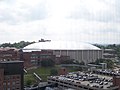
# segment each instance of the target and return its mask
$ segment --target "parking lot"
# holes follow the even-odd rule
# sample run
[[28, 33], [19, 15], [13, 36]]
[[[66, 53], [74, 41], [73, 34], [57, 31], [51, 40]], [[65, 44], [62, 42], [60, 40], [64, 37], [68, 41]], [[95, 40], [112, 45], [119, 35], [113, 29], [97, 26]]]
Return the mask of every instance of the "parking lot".
[[78, 72], [73, 72], [71, 73], [70, 73], [66, 75], [55, 76], [51, 76], [52, 78], [57, 79], [61, 81], [69, 82], [75, 84], [80, 84], [82, 87], [82, 84], [85, 88], [85, 86], [89, 87], [98, 88], [104, 89], [108, 89], [112, 87], [113, 87], [112, 78], [113, 77], [111, 77], [100, 75], [90, 73]]

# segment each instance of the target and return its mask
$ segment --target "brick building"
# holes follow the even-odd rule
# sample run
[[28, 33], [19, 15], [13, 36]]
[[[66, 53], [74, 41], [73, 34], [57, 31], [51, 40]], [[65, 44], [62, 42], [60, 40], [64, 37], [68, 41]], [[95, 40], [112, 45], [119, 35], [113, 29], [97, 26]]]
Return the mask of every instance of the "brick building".
[[119, 90], [120, 90], [120, 76], [114, 76], [113, 79], [113, 85], [118, 86], [119, 86]]
[[39, 51], [33, 51], [29, 52], [29, 51], [21, 53], [24, 55], [22, 55], [22, 59], [24, 62], [25, 69], [26, 68], [34, 66], [40, 66], [41, 64], [42, 59], [43, 60], [47, 60], [52, 59], [50, 60], [55, 60], [55, 56], [54, 56], [52, 51], [50, 50], [43, 50]]
[[60, 68], [58, 72], [58, 75], [66, 75], [68, 72], [67, 68]]
[[13, 48], [8, 48], [10, 47], [6, 48], [0, 48], [0, 61], [11, 61], [20, 60], [20, 58], [19, 49]]
[[21, 61], [1, 61], [0, 64], [0, 90], [23, 90], [24, 85], [23, 76], [24, 75], [23, 72], [24, 74], [23, 69], [23, 62]]
[[65, 41], [67, 42], [61, 41], [48, 41], [46, 42], [40, 42], [32, 44], [29, 45], [25, 47], [21, 50], [13, 48], [1, 48], [0, 51], [0, 61], [14, 61], [18, 60], [20, 61], [24, 61], [24, 64], [25, 68], [31, 67], [34, 66], [40, 66], [41, 63], [39, 63], [43, 60], [47, 60], [50, 59], [55, 60], [55, 63], [58, 64], [65, 61], [66, 60], [71, 60], [80, 62], [84, 62], [85, 64], [96, 61], [98, 59], [102, 58], [103, 56], [102, 50], [101, 49], [90, 44], [77, 42], [74, 42], [70, 41], [72, 42]]

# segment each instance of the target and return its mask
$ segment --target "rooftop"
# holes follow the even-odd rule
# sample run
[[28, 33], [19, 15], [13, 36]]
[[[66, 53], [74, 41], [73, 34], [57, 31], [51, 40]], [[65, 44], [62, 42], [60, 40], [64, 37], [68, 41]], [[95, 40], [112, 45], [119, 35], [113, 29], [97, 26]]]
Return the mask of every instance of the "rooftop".
[[25, 50], [99, 50], [101, 49], [91, 44], [87, 43], [80, 42], [70, 41], [51, 41], [49, 42], [38, 42], [27, 46], [22, 49]]
[[23, 63], [23, 61], [0, 61], [0, 63]]

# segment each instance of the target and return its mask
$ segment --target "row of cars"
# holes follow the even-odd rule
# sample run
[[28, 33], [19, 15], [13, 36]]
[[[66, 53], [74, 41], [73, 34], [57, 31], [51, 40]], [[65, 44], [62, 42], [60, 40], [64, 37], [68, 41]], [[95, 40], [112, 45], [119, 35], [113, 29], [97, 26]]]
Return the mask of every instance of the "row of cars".
[[98, 74], [102, 74], [112, 76], [120, 76], [120, 71], [115, 71], [107, 69], [103, 70], [99, 69], [98, 70], [94, 70], [93, 72]]
[[106, 88], [111, 86], [112, 84], [112, 79], [110, 78], [111, 79], [107, 79], [104, 77], [100, 77], [91, 73], [77, 72], [71, 72], [73, 73], [69, 73], [66, 75], [62, 75], [54, 77], [55, 78], [56, 78], [63, 81], [68, 82], [79, 84], [88, 86], [93, 87]]

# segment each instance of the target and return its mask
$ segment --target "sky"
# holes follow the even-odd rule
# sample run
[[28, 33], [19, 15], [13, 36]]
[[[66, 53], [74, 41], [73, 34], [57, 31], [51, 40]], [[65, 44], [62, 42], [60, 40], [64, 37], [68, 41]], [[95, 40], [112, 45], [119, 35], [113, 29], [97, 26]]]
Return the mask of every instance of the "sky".
[[0, 43], [12, 42], [11, 43], [22, 41], [37, 41], [41, 39], [41, 38], [50, 40], [73, 41], [103, 44], [120, 44], [120, 0], [0, 0]]

